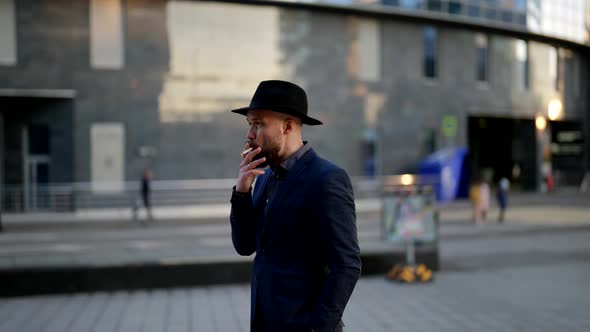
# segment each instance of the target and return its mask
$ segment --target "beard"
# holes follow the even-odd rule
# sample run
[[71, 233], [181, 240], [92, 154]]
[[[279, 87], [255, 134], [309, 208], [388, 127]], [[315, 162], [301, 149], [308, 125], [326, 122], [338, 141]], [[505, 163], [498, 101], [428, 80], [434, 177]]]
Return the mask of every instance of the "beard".
[[[252, 161], [265, 157], [266, 159], [265, 161], [257, 166], [257, 168], [264, 168], [272, 164], [275, 164], [272, 162], [278, 160], [277, 156], [278, 152], [279, 149], [275, 147], [269, 146], [262, 146], [262, 151], [257, 154], [253, 157]], [[260, 146], [254, 142], [248, 142], [250, 147], [254, 149], [258, 148]]]

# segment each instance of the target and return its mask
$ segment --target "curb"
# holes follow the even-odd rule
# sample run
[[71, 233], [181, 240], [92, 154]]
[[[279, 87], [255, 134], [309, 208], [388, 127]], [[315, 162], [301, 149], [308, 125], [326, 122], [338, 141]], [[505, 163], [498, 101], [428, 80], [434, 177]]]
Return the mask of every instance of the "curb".
[[[156, 262], [115, 266], [92, 266], [32, 268], [0, 269], [0, 283], [2, 287], [0, 291], [0, 297], [11, 297], [47, 294], [144, 289], [153, 289], [210, 285], [245, 283], [249, 283], [252, 266], [252, 261], [248, 259], [227, 259], [226, 261], [208, 262], [187, 261], [170, 263], [160, 263]], [[405, 261], [405, 252], [391, 249], [386, 251], [374, 251], [369, 253], [361, 254], [362, 264], [362, 276], [384, 274], [394, 265]], [[435, 248], [423, 249], [417, 249], [416, 256], [417, 262], [425, 264], [435, 271], [439, 269], [439, 257], [438, 252]]]

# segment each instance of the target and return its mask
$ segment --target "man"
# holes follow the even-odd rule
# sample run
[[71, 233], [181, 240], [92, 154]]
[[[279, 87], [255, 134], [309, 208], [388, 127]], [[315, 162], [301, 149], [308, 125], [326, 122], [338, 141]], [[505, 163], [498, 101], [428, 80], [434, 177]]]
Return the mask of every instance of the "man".
[[139, 199], [134, 202], [133, 209], [133, 218], [135, 221], [138, 217], [138, 214], [141, 203], [143, 206], [146, 209], [147, 219], [152, 220], [153, 216], [151, 208], [151, 198], [150, 200], [151, 192], [151, 181], [153, 177], [152, 171], [148, 168], [145, 168], [141, 178], [140, 184], [141, 196], [141, 202]]
[[[318, 156], [308, 143], [303, 141], [301, 133], [302, 124], [319, 125], [323, 123], [307, 115], [307, 96], [302, 88], [286, 81], [262, 81], [258, 87], [249, 106], [231, 111], [246, 116], [249, 127], [245, 149], [242, 153], [239, 174], [231, 198], [232, 207], [231, 212], [232, 240], [237, 253], [247, 256], [256, 252], [251, 280], [251, 330], [269, 332], [325, 332], [342, 331], [342, 314], [360, 275], [361, 263], [357, 237], [354, 197], [350, 179], [344, 170]], [[267, 165], [271, 166], [266, 171], [260, 168]], [[251, 189], [257, 175], [256, 186]]]
[[151, 194], [151, 182], [153, 175], [151, 169], [147, 168], [144, 171], [141, 182], [141, 191], [142, 201], [147, 213], [149, 219], [153, 219], [151, 208], [151, 202], [150, 198]]

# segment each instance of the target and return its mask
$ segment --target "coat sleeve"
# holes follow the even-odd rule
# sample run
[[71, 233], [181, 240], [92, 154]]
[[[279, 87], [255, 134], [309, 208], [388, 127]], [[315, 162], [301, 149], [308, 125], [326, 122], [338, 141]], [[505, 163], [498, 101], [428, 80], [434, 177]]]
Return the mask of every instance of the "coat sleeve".
[[252, 199], [252, 189], [250, 189], [248, 193], [241, 193], [236, 191], [234, 186], [231, 199], [231, 209], [230, 218], [232, 233], [232, 241], [237, 253], [243, 256], [248, 256], [254, 253], [256, 249], [256, 225], [254, 209]]
[[356, 283], [360, 276], [361, 268], [360, 250], [358, 244], [354, 198], [351, 182], [345, 171], [341, 169], [335, 169], [323, 177], [318, 198], [318, 205], [315, 210], [315, 215], [318, 225], [319, 240], [321, 244], [321, 253], [328, 267], [328, 274], [320, 293], [318, 301], [312, 313], [312, 327], [315, 332], [334, 331], [342, 315]]

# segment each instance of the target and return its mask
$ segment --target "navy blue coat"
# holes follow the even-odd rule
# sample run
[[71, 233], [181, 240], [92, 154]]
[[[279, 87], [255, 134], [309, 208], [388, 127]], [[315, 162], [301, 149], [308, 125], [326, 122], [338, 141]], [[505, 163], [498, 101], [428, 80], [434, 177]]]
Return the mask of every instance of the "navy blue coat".
[[358, 246], [354, 198], [350, 179], [344, 170], [321, 158], [311, 149], [296, 162], [281, 182], [272, 198], [266, 203], [264, 192], [271, 170], [258, 178], [252, 194], [232, 193], [231, 221], [233, 246], [240, 255], [248, 256], [256, 252], [251, 279], [251, 331], [308, 332], [313, 328], [317, 332], [333, 332], [338, 325], [361, 271], [360, 251]]

